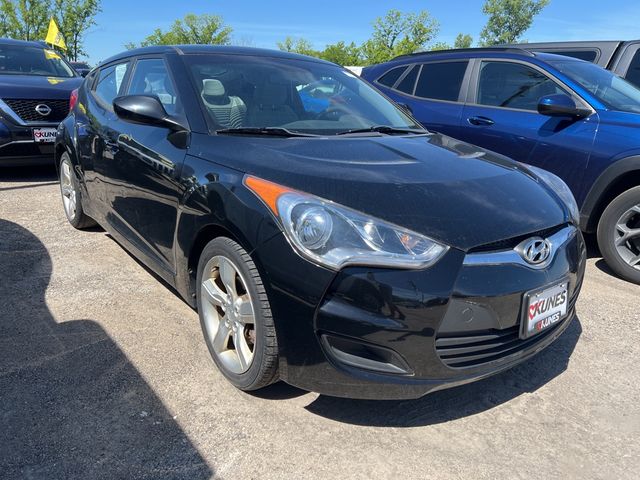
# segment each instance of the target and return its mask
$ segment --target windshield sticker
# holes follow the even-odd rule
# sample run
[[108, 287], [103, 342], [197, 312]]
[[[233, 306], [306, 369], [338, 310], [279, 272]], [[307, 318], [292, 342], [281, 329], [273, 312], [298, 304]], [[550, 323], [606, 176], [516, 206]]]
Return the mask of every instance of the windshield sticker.
[[60, 59], [60, 56], [54, 51], [45, 49], [44, 52], [45, 58], [48, 59]]

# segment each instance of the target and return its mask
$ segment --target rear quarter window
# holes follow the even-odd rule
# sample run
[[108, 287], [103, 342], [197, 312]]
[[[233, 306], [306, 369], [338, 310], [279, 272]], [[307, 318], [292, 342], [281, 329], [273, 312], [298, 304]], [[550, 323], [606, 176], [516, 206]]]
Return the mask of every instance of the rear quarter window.
[[550, 50], [546, 53], [550, 53], [565, 56], [582, 60], [594, 63], [598, 57], [598, 50]]
[[419, 70], [419, 66], [415, 65], [396, 87], [396, 90], [411, 95], [413, 95], [415, 85], [417, 77]]
[[386, 86], [390, 88], [394, 86], [396, 82], [400, 77], [406, 70], [409, 67], [405, 65], [406, 66], [397, 67], [392, 69], [387, 72], [381, 77], [378, 79], [378, 83], [382, 85]]
[[625, 79], [636, 86], [640, 87], [640, 49], [638, 49], [635, 54], [630, 64], [625, 76]]

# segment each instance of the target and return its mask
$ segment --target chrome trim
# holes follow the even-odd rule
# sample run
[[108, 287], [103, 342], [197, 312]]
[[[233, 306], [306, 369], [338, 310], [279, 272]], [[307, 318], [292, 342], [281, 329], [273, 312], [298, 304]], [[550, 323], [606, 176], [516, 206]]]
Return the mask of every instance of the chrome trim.
[[560, 248], [563, 246], [576, 235], [578, 231], [575, 226], [569, 225], [546, 239], [551, 244], [551, 251], [548, 258], [545, 262], [535, 265], [533, 265], [525, 261], [517, 249], [521, 244], [512, 249], [489, 252], [483, 252], [467, 254], [462, 265], [469, 266], [476, 266], [499, 265], [506, 264], [523, 266], [530, 269], [538, 270], [546, 268], [551, 264]]
[[0, 149], [13, 144], [18, 144], [35, 143], [35, 140], [14, 140], [16, 141], [11, 141], [4, 144], [0, 144]]

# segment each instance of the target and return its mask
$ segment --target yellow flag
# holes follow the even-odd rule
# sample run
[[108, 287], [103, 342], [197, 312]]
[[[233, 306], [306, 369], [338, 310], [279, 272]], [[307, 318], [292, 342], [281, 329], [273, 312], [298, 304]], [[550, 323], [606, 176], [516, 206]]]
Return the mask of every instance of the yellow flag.
[[53, 18], [51, 18], [47, 35], [45, 41], [49, 44], [56, 46], [66, 51], [67, 47], [62, 34], [59, 30], [57, 25]]

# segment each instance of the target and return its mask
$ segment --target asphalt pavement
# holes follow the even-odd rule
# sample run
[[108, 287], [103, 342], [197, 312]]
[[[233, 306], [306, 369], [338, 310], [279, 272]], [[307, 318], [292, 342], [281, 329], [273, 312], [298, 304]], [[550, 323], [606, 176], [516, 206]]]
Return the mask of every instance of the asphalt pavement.
[[640, 475], [640, 287], [613, 277], [590, 240], [590, 256], [583, 290], [577, 305], [579, 319], [550, 347], [526, 363], [484, 381], [436, 393], [414, 401], [363, 401], [329, 398], [278, 383], [255, 395], [236, 391], [213, 367], [194, 311], [102, 230], [76, 231], [66, 222], [53, 169], [0, 169], [0, 478], [54, 479], [71, 478], [305, 479], [362, 478], [508, 479], [529, 478], [637, 479]]

